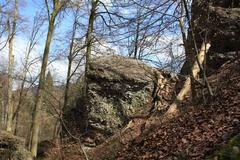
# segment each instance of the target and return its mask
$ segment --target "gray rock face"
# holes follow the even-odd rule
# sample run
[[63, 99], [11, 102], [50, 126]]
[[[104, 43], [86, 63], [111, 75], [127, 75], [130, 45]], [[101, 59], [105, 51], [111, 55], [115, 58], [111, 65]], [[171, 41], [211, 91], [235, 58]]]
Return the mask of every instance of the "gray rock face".
[[194, 25], [195, 38], [199, 46], [202, 42], [205, 35], [206, 29], [208, 33], [207, 39], [211, 41], [212, 45], [212, 50], [219, 52], [228, 52], [235, 51], [239, 49], [240, 39], [240, 25], [240, 5], [239, 1], [235, 2], [232, 0], [212, 0], [212, 2], [205, 0], [194, 0], [192, 7], [192, 22]]
[[[213, 0], [210, 2], [206, 0], [193, 0], [192, 5], [192, 23], [194, 27], [194, 33], [196, 42], [199, 49], [204, 39], [207, 30], [207, 38], [211, 43], [211, 47], [207, 55], [207, 70], [213, 69], [213, 71], [219, 68], [223, 64], [227, 61], [232, 59], [239, 55], [240, 47], [240, 0]], [[188, 74], [187, 69], [191, 63], [192, 59], [194, 59], [195, 55], [194, 46], [193, 41], [191, 36], [188, 36], [188, 42], [189, 53], [186, 53], [187, 60], [183, 67], [182, 72], [184, 74]], [[234, 53], [234, 56], [229, 56], [229, 52], [230, 54]]]
[[18, 137], [14, 136], [11, 134], [10, 133], [1, 131], [0, 134], [0, 160], [6, 160], [10, 159], [13, 160], [32, 160], [32, 158], [31, 153], [27, 151], [24, 147], [24, 141]]
[[[96, 132], [102, 133], [105, 135], [111, 134], [126, 124], [134, 116], [148, 113], [152, 106], [153, 95], [156, 89], [156, 82], [158, 82], [158, 93], [170, 93], [171, 87], [173, 87], [175, 82], [173, 76], [148, 66], [140, 61], [119, 56], [106, 56], [95, 59], [91, 64], [89, 74], [87, 75], [88, 85], [87, 116], [86, 121], [88, 125], [87, 128]], [[160, 103], [167, 105], [167, 100], [162, 99]], [[163, 95], [159, 95], [160, 99], [161, 99]]]

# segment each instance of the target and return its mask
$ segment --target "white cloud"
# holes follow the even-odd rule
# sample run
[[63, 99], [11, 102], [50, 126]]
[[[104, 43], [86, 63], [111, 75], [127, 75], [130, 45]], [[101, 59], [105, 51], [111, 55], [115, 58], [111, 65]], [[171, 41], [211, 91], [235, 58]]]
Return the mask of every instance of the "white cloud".
[[[23, 68], [23, 64], [26, 52], [26, 48], [28, 44], [28, 41], [20, 37], [16, 37], [14, 40], [14, 48], [13, 48], [15, 63], [15, 73], [21, 73], [21, 72]], [[40, 73], [41, 61], [41, 59], [43, 51], [43, 45], [36, 45], [35, 47], [30, 54], [29, 63], [29, 73], [27, 74], [28, 78], [35, 77]], [[57, 60], [53, 62], [48, 66], [48, 70], [50, 70], [54, 76], [55, 80], [58, 81], [64, 81], [66, 76], [67, 70], [67, 64], [65, 60], [61, 59], [62, 60]], [[8, 61], [8, 47], [6, 47], [2, 50], [1, 54], [2, 53], [0, 57], [0, 63], [2, 64], [7, 63], [4, 65], [7, 65]]]

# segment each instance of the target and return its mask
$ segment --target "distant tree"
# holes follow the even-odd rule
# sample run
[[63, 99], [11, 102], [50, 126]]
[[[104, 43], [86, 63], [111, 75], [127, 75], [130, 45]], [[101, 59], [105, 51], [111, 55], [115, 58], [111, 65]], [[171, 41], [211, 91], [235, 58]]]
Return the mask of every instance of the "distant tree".
[[50, 71], [49, 70], [46, 77], [45, 86], [45, 90], [51, 90], [53, 87], [53, 79], [52, 75]]

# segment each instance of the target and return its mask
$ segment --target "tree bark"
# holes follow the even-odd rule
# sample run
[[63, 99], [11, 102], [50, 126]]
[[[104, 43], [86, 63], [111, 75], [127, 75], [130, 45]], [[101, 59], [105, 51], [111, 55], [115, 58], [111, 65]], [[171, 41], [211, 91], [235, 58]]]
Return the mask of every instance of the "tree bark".
[[62, 132], [63, 126], [62, 122], [63, 118], [63, 114], [62, 114], [66, 108], [67, 108], [69, 104], [68, 105], [69, 93], [70, 81], [72, 76], [71, 72], [73, 59], [74, 59], [74, 41], [77, 28], [77, 20], [79, 9], [77, 9], [75, 13], [74, 22], [72, 28], [71, 42], [70, 43], [68, 59], [68, 67], [66, 80], [66, 84], [64, 92], [64, 98], [63, 107], [61, 109], [59, 114], [60, 114], [55, 125], [54, 132], [53, 140], [56, 141], [57, 144], [61, 144], [60, 143], [62, 136]]
[[86, 76], [88, 73], [91, 61], [92, 43], [93, 38], [92, 36], [94, 28], [94, 22], [96, 14], [96, 10], [99, 0], [92, 0], [92, 6], [90, 15], [89, 20], [87, 33], [86, 37], [86, 41], [85, 43], [87, 47], [86, 52], [86, 56], [85, 54], [86, 58], [85, 71], [85, 81], [83, 93], [84, 93], [84, 97], [88, 96], [87, 95], [87, 76]]
[[138, 49], [139, 41], [138, 43], [139, 39], [139, 36], [140, 32], [139, 34], [140, 30], [140, 22], [139, 17], [137, 20], [136, 33], [135, 41], [134, 46], [134, 59], [137, 59], [138, 57]]
[[29, 45], [26, 50], [25, 59], [23, 66], [22, 79], [23, 77], [22, 82], [20, 87], [19, 100], [17, 106], [14, 113], [13, 114], [13, 121], [15, 121], [15, 126], [14, 135], [17, 135], [17, 131], [19, 114], [21, 106], [23, 105], [24, 99], [26, 97], [27, 93], [27, 91], [24, 91], [25, 83], [26, 83], [28, 67], [28, 63], [30, 55], [31, 52], [36, 43], [34, 42], [37, 34], [40, 27], [41, 26], [35, 26], [35, 24], [34, 23], [30, 39]]
[[[64, 1], [56, 0], [54, 1], [53, 2], [53, 10], [51, 14], [49, 13], [49, 9], [48, 11], [49, 21], [48, 32], [44, 50], [43, 57], [42, 65], [40, 74], [39, 83], [36, 99], [35, 107], [34, 108], [33, 115], [32, 128], [31, 126], [32, 131], [30, 145], [30, 150], [34, 157], [36, 157], [37, 153], [38, 139], [38, 135], [40, 127], [40, 120], [41, 110], [43, 98], [44, 91], [45, 85], [45, 78], [46, 70], [48, 62], [48, 57], [51, 43], [55, 26], [55, 20], [57, 16], [63, 5]], [[48, 7], [47, 0], [46, 2], [46, 6]]]
[[12, 119], [13, 115], [13, 94], [12, 90], [13, 80], [13, 66], [14, 62], [13, 47], [13, 43], [15, 35], [16, 29], [17, 20], [18, 10], [18, 0], [15, 0], [14, 9], [14, 15], [13, 17], [12, 28], [10, 22], [7, 23], [9, 23], [8, 25], [9, 43], [9, 58], [8, 75], [8, 90], [7, 113], [7, 121], [6, 130], [10, 132], [12, 132], [13, 127], [13, 123]]
[[[183, 101], [186, 95], [190, 92], [191, 88], [191, 79], [192, 78], [188, 77], [185, 82], [183, 87], [178, 94], [175, 100], [170, 106], [167, 112], [167, 114], [173, 114], [177, 112], [177, 104], [182, 101]], [[195, 61], [191, 69], [193, 78], [197, 78], [196, 77], [200, 71], [199, 65], [198, 62], [202, 65], [203, 61], [204, 61], [205, 55], [208, 51], [211, 45], [210, 43], [205, 43], [203, 42], [199, 53], [197, 57], [198, 60]]]
[[44, 89], [45, 81], [45, 76], [48, 60], [49, 49], [50, 47], [52, 36], [54, 29], [54, 21], [50, 21], [49, 27], [48, 30], [47, 40], [46, 41], [44, 53], [42, 65], [40, 75], [38, 90], [36, 98], [36, 102], [33, 113], [32, 132], [31, 138], [32, 136], [31, 143], [31, 149], [30, 149], [33, 155], [36, 156], [37, 154], [38, 135], [40, 126], [40, 120], [42, 100], [43, 93]]

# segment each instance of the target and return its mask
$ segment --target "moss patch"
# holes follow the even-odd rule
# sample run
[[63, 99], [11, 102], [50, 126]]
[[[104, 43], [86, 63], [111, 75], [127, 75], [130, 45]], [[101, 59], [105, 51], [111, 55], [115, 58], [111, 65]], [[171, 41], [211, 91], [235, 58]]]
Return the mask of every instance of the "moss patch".
[[239, 133], [233, 137], [229, 142], [228, 144], [227, 144], [221, 149], [217, 151], [211, 156], [207, 159], [210, 160], [240, 160], [240, 133]]

